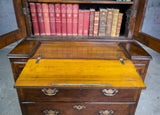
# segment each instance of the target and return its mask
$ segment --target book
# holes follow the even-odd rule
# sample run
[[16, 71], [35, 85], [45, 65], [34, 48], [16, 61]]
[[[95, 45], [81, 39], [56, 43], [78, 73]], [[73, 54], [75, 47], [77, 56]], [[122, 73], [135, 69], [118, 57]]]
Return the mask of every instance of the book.
[[45, 33], [47, 35], [51, 35], [50, 30], [50, 26], [49, 17], [49, 13], [48, 4], [44, 3], [42, 3], [42, 8], [44, 21]]
[[78, 19], [79, 20], [78, 25], [78, 35], [81, 36], [83, 35], [83, 25], [84, 15], [84, 11], [83, 10], [79, 10]]
[[67, 14], [66, 10], [67, 10], [66, 4], [61, 4], [61, 8], [62, 22], [62, 35], [65, 36], [67, 35]]
[[60, 4], [55, 4], [55, 16], [56, 30], [56, 35], [61, 35], [62, 32], [61, 27], [61, 11]]
[[112, 9], [108, 9], [107, 15], [106, 28], [106, 36], [111, 36], [111, 32], [112, 24], [113, 14], [113, 10]]
[[99, 29], [99, 36], [105, 36], [106, 34], [106, 22], [107, 14], [107, 10], [105, 9], [100, 9], [100, 16]]
[[55, 26], [56, 28], [55, 21], [55, 11], [54, 4], [49, 4], [49, 15], [50, 23], [50, 27], [51, 35], [56, 35], [56, 29]]
[[89, 36], [93, 36], [94, 24], [94, 19], [95, 13], [95, 9], [90, 9], [90, 15], [89, 28]]
[[76, 36], [77, 36], [78, 32], [78, 17], [79, 5], [77, 4], [73, 4], [73, 35]]
[[119, 37], [120, 33], [121, 26], [123, 17], [123, 13], [119, 13], [117, 26], [116, 33], [116, 37]]
[[39, 35], [40, 31], [39, 33], [39, 28], [37, 14], [36, 7], [35, 3], [29, 3], [31, 14], [32, 23], [33, 29], [33, 34], [35, 35]]
[[94, 23], [94, 31], [93, 35], [96, 36], [98, 36], [99, 24], [99, 12], [95, 12]]
[[90, 11], [88, 10], [84, 10], [84, 14], [83, 25], [83, 36], [88, 36], [89, 30], [89, 25]]
[[117, 26], [118, 21], [119, 9], [113, 9], [113, 14], [112, 25], [111, 32], [111, 36], [114, 37], [116, 36], [116, 32]]
[[38, 20], [39, 30], [40, 35], [45, 35], [45, 31], [44, 22], [42, 10], [42, 5], [40, 3], [36, 3], [37, 15]]
[[73, 16], [73, 12], [72, 14], [73, 7], [72, 9], [72, 4], [67, 4], [67, 35], [70, 35], [68, 36], [72, 35], [73, 31], [72, 26], [73, 28], [73, 21], [72, 23], [73, 18], [72, 20]]

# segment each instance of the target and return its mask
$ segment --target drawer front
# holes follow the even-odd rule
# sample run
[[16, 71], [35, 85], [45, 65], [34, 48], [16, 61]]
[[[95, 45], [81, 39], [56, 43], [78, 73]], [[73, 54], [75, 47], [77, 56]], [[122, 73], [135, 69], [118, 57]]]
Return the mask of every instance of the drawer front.
[[23, 113], [25, 113], [25, 115], [131, 115], [133, 114], [134, 104], [113, 104], [97, 103], [99, 102], [95, 103], [94, 102], [92, 103], [51, 103], [45, 103], [27, 104], [22, 104], [23, 109]]
[[22, 89], [21, 96], [21, 101], [32, 102], [36, 102], [61, 101], [81, 101], [86, 102], [84, 101], [90, 102], [94, 101], [95, 102], [131, 102], [136, 101], [137, 96], [138, 92], [138, 90], [134, 89], [109, 89], [111, 90], [103, 89], [58, 89], [52, 88], [54, 89]]

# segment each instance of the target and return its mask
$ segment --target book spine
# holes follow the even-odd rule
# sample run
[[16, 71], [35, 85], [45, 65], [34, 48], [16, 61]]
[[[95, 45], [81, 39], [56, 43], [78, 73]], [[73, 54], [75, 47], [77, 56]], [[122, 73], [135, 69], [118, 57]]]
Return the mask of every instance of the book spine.
[[78, 35], [81, 36], [83, 35], [83, 25], [84, 15], [84, 11], [83, 10], [79, 10], [79, 14], [78, 19], [79, 20], [78, 27]]
[[62, 35], [65, 36], [67, 35], [67, 14], [66, 10], [67, 10], [66, 4], [61, 4], [61, 8], [62, 20]]
[[78, 4], [74, 4], [73, 7], [73, 35], [76, 36], [77, 36], [78, 32], [78, 17], [79, 5]]
[[55, 15], [56, 29], [56, 33], [57, 35], [61, 35], [62, 32], [61, 27], [61, 11], [60, 4], [55, 4]]
[[106, 36], [111, 36], [111, 32], [112, 24], [113, 14], [113, 10], [112, 9], [108, 9], [107, 16], [106, 30]]
[[72, 4], [67, 4], [67, 35], [72, 35], [73, 31], [73, 27], [72, 29], [73, 24], [72, 19], [73, 21], [72, 17], [73, 19], [73, 12], [72, 14], [73, 7], [72, 9]]
[[43, 17], [42, 8], [41, 4], [40, 3], [36, 3], [37, 15], [38, 20], [39, 30], [40, 35], [45, 35], [44, 21]]
[[121, 28], [122, 21], [123, 15], [123, 13], [119, 13], [118, 20], [116, 33], [116, 37], [119, 37]]
[[54, 5], [53, 4], [49, 4], [49, 15], [50, 23], [50, 27], [51, 35], [56, 35], [55, 24], [55, 14]]
[[31, 14], [32, 23], [33, 27], [33, 31], [34, 35], [39, 35], [39, 28], [37, 16], [36, 6], [35, 3], [29, 3]]
[[113, 9], [113, 14], [112, 25], [111, 32], [111, 36], [114, 37], [116, 36], [116, 32], [117, 26], [118, 21], [119, 9]]
[[99, 23], [99, 12], [95, 12], [94, 23], [94, 36], [98, 36]]
[[100, 9], [100, 18], [99, 31], [99, 36], [105, 36], [106, 34], [105, 35], [106, 31], [106, 22], [107, 14], [107, 10], [105, 9]]
[[51, 35], [50, 30], [50, 26], [49, 17], [49, 13], [48, 4], [44, 3], [42, 5], [43, 16], [44, 20], [45, 34], [47, 35]]
[[94, 19], [95, 13], [95, 9], [90, 9], [90, 16], [89, 29], [89, 36], [93, 36], [94, 24]]
[[83, 21], [84, 19], [83, 30], [83, 34], [84, 36], [88, 36], [89, 30], [89, 21], [90, 15], [90, 11], [85, 10], [84, 13], [84, 17]]

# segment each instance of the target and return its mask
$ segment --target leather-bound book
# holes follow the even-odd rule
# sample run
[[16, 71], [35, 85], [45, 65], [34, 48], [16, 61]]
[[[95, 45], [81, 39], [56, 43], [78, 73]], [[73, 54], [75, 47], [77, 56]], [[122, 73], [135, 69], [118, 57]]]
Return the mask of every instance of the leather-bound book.
[[39, 30], [40, 35], [45, 35], [45, 31], [44, 22], [42, 10], [42, 5], [40, 3], [36, 3], [37, 15], [38, 20]]
[[112, 24], [113, 14], [113, 10], [112, 9], [108, 9], [107, 12], [107, 16], [106, 29], [106, 36], [111, 36], [111, 32]]
[[114, 37], [116, 36], [117, 25], [118, 21], [119, 9], [113, 9], [113, 14], [112, 25], [111, 32], [111, 36]]
[[62, 23], [62, 35], [65, 36], [67, 35], [67, 14], [66, 10], [67, 10], [66, 4], [61, 4], [61, 9]]
[[81, 36], [83, 35], [83, 27], [84, 15], [84, 11], [83, 10], [79, 10], [78, 21], [78, 35]]
[[90, 11], [88, 10], [84, 10], [84, 17], [83, 30], [83, 36], [88, 36], [89, 30], [89, 25]]
[[56, 31], [55, 28], [56, 30], [55, 25], [55, 11], [54, 4], [49, 4], [49, 13], [50, 25], [51, 35], [56, 35]]
[[77, 36], [78, 32], [78, 19], [79, 5], [77, 4], [73, 4], [73, 35], [76, 36]]
[[107, 10], [105, 9], [100, 9], [100, 17], [99, 30], [99, 36], [105, 36], [106, 34], [106, 22], [107, 14]]
[[44, 21], [45, 33], [47, 35], [51, 35], [50, 30], [50, 26], [49, 15], [49, 11], [48, 4], [44, 3], [42, 3], [42, 8]]
[[98, 36], [99, 24], [99, 12], [95, 12], [94, 23], [94, 30], [93, 33], [94, 31], [93, 35], [95, 36]]
[[35, 3], [29, 3], [30, 7], [31, 15], [33, 30], [33, 34], [35, 35], [39, 35], [39, 28], [37, 16], [36, 6]]
[[62, 32], [61, 27], [61, 11], [60, 4], [55, 4], [55, 15], [56, 29], [56, 33], [57, 35], [61, 35]]
[[121, 26], [123, 17], [123, 13], [119, 13], [118, 20], [116, 33], [116, 37], [119, 37], [120, 35]]
[[90, 16], [89, 29], [89, 36], [93, 36], [94, 24], [94, 19], [95, 13], [95, 9], [90, 9]]
[[73, 7], [72, 9], [72, 4], [67, 4], [67, 35], [71, 36], [73, 33], [73, 27], [72, 29], [73, 25], [73, 18], [72, 20], [73, 16], [73, 12], [72, 14]]

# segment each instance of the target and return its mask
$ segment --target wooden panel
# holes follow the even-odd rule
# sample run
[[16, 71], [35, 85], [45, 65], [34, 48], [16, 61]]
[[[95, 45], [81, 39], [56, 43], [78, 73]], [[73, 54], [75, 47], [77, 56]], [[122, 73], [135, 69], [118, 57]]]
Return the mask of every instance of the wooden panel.
[[25, 87], [65, 87], [116, 87], [123, 87], [140, 88], [138, 87], [144, 88], [145, 86], [131, 61], [127, 60], [124, 61], [124, 65], [118, 60], [87, 60], [73, 59], [75, 60], [67, 59], [41, 59], [39, 63], [37, 65], [36, 63], [36, 59], [30, 59], [27, 63], [20, 76], [16, 82], [15, 85], [16, 88]]
[[1, 36], [0, 37], [0, 48], [2, 48], [10, 44], [23, 38], [26, 37], [26, 32], [25, 21], [24, 21], [22, 9], [21, 4], [21, 0], [13, 0], [15, 12], [17, 24], [18, 25], [18, 29], [8, 33]]
[[51, 43], [42, 43], [39, 48], [38, 48], [36, 53], [34, 54], [33, 58], [37, 58], [40, 54], [42, 54], [42, 58], [46, 58], [45, 59], [49, 58], [54, 59], [54, 58], [59, 59], [69, 58], [80, 59], [119, 59], [119, 55], [120, 56], [124, 59], [126, 59], [126, 55], [124, 54], [124, 50], [117, 44], [113, 43], [91, 42], [55, 42]]
[[147, 34], [148, 33], [143, 33], [142, 30], [143, 23], [145, 15], [147, 5], [148, 1], [149, 0], [139, 0], [139, 7], [138, 11], [135, 25], [135, 29], [133, 38], [137, 40], [147, 46], [158, 52], [160, 52], [160, 39], [154, 37]]
[[21, 94], [22, 100], [20, 101], [27, 102], [40, 102], [61, 101], [65, 101], [69, 102], [78, 101], [85, 102], [83, 101], [90, 102], [124, 102], [134, 102], [136, 101], [137, 93], [138, 95], [138, 90], [134, 89], [117, 89], [118, 91], [115, 95], [111, 96], [107, 96], [101, 91], [104, 89], [67, 89], [60, 88], [56, 89], [58, 90], [57, 94], [53, 96], [49, 96], [42, 92], [42, 89], [23, 89], [21, 90]]
[[[114, 113], [114, 115], [133, 115], [132, 112], [133, 112], [134, 104], [111, 104], [103, 103], [98, 103], [92, 102], [94, 103], [51, 103], [44, 103], [28, 104], [23, 104], [24, 112], [25, 114], [23, 115], [44, 115], [43, 111], [46, 110], [58, 110], [59, 112], [59, 114], [57, 115], [99, 115], [99, 111], [104, 110], [112, 110]], [[75, 104], [76, 105], [84, 106], [85, 108], [81, 110], [74, 109]]]

